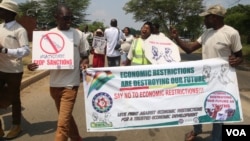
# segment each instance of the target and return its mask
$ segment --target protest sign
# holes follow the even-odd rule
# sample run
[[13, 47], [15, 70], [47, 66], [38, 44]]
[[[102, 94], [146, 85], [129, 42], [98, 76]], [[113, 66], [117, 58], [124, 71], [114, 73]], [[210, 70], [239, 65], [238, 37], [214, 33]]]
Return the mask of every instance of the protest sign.
[[65, 34], [61, 32], [51, 31], [33, 31], [32, 53], [32, 61], [33, 63], [37, 63], [39, 65], [38, 70], [55, 69], [72, 69], [74, 68], [73, 49], [74, 51], [73, 42], [73, 33], [71, 34]]
[[159, 128], [177, 126], [182, 126], [198, 124], [205, 124], [217, 122], [239, 122], [243, 121], [243, 117], [236, 73], [234, 68], [230, 67], [227, 61], [218, 58], [195, 61], [183, 62], [174, 62], [167, 65], [148, 65], [120, 67], [92, 68], [87, 69], [86, 73], [91, 78], [84, 81], [84, 91], [85, 99], [87, 131], [91, 132], [100, 131], [113, 131], [137, 129]]
[[94, 47], [94, 52], [97, 54], [105, 54], [106, 41], [104, 37], [102, 37], [94, 36], [92, 44], [93, 49]]
[[179, 62], [181, 61], [179, 49], [177, 45], [171, 40], [167, 37], [163, 36], [152, 35], [146, 40], [145, 41], [145, 45], [147, 49], [145, 49], [145, 55], [149, 61], [153, 64], [162, 64], [174, 62]]

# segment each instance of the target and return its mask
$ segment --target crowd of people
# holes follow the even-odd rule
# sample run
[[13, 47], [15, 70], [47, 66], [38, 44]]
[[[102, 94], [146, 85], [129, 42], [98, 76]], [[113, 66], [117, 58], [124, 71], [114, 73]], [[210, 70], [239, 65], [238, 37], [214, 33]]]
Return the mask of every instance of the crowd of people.
[[[165, 34], [161, 32], [160, 31], [160, 24], [156, 23], [147, 22], [143, 24], [140, 31], [140, 35], [134, 35], [131, 33], [131, 29], [128, 27], [124, 27], [122, 31], [118, 27], [118, 21], [115, 19], [111, 19], [110, 23], [110, 27], [106, 28], [103, 32], [102, 29], [98, 29], [93, 33], [92, 33], [88, 31], [88, 36], [86, 36], [85, 37], [90, 45], [91, 50], [90, 51], [91, 54], [93, 54], [93, 62], [92, 67], [104, 67], [105, 60], [107, 60], [107, 66], [109, 67], [120, 66], [125, 66], [129, 64], [128, 56], [129, 54], [130, 48], [134, 46], [139, 40], [138, 45], [141, 44], [140, 39], [146, 40], [145, 39], [147, 38], [152, 34], [159, 36], [165, 36]], [[150, 29], [151, 28], [149, 32], [145, 29], [145, 25], [148, 25]], [[86, 25], [83, 32], [86, 35]], [[89, 40], [89, 35], [92, 35], [90, 39]], [[147, 37], [144, 37], [145, 32]], [[99, 37], [96, 36], [102, 36], [102, 39]], [[100, 65], [97, 65], [99, 61]], [[97, 33], [101, 33], [102, 34], [97, 34]], [[102, 50], [101, 52], [99, 51]]]
[[[147, 48], [144, 43], [152, 34], [159, 36], [166, 36], [159, 30], [160, 26], [158, 23], [145, 22], [142, 26], [140, 32], [140, 36], [136, 37], [131, 34], [129, 26], [122, 30], [118, 28], [118, 21], [115, 19], [111, 19], [109, 28], [103, 29], [98, 29], [93, 33], [88, 30], [86, 25], [83, 32], [71, 26], [73, 14], [70, 8], [64, 4], [58, 4], [54, 14], [57, 26], [50, 30], [58, 32], [62, 34], [73, 34], [74, 54], [74, 69], [68, 70], [58, 69], [60, 70], [50, 70], [50, 94], [55, 104], [58, 114], [57, 129], [55, 135], [55, 141], [66, 141], [69, 139], [72, 141], [79, 141], [82, 139], [79, 133], [77, 125], [72, 114], [77, 96], [78, 89], [81, 82], [80, 75], [81, 71], [89, 67], [89, 53], [93, 55], [93, 62], [92, 67], [105, 67], [105, 58], [107, 61], [107, 67], [125, 66], [132, 65], [145, 65], [152, 64], [147, 58], [144, 53]], [[6, 136], [2, 126], [0, 119], [0, 137], [11, 139], [17, 137], [21, 131], [21, 111], [20, 86], [23, 72], [22, 57], [27, 56], [30, 52], [29, 44], [26, 30], [21, 25], [17, 23], [15, 19], [18, 9], [18, 5], [11, 0], [3, 0], [0, 4], [0, 18], [4, 21], [0, 26], [0, 104], [0, 108], [5, 108], [12, 105], [12, 127]], [[229, 64], [233, 67], [238, 66], [242, 61], [242, 47], [239, 34], [234, 28], [224, 24], [224, 18], [226, 11], [221, 5], [216, 5], [211, 7], [201, 14], [204, 18], [204, 23], [207, 29], [197, 40], [188, 45], [179, 38], [178, 32], [175, 28], [171, 28], [170, 36], [182, 50], [183, 49], [186, 53], [190, 53], [200, 48], [203, 50], [202, 55], [204, 59], [214, 58], [219, 57], [224, 58], [228, 58]], [[212, 134], [212, 141], [221, 141], [222, 123], [217, 123], [213, 125]], [[195, 125], [194, 130], [186, 134], [186, 141], [193, 141], [198, 134], [202, 133], [202, 125]], [[31, 63], [27, 66], [30, 71], [36, 70], [40, 66], [35, 63]]]

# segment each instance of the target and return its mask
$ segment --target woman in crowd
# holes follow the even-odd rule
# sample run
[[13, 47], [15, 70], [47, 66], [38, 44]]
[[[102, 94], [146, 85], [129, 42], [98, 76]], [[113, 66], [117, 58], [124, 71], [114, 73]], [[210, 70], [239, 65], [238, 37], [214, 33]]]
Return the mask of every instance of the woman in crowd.
[[128, 53], [128, 52], [130, 48], [134, 38], [130, 31], [130, 28], [129, 27], [125, 27], [123, 30], [123, 32], [126, 38], [126, 40], [122, 42], [121, 47], [121, 54], [122, 52], [121, 59], [121, 65], [125, 66], [123, 65], [125, 65]]

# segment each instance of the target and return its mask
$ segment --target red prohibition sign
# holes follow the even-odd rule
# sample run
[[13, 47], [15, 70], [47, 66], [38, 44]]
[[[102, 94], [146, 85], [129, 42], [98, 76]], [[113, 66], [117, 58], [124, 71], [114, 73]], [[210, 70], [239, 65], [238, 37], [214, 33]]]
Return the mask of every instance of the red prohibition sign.
[[[40, 46], [43, 52], [47, 53], [48, 54], [56, 54], [62, 51], [65, 45], [65, 42], [63, 38], [60, 34], [56, 33], [48, 33], [44, 35], [43, 36], [40, 41]], [[58, 42], [55, 42], [56, 41]]]

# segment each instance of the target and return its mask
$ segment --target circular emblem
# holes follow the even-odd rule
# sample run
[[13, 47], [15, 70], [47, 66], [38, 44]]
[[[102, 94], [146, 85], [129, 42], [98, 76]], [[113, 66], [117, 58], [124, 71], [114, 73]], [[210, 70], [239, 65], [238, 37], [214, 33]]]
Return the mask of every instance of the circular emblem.
[[104, 113], [108, 112], [111, 108], [113, 104], [113, 101], [110, 95], [104, 92], [99, 92], [101, 93], [97, 93], [93, 98], [92, 101], [92, 105], [96, 111], [100, 113]]
[[211, 93], [210, 93], [206, 99], [205, 106], [205, 108], [207, 115], [216, 120], [226, 120], [229, 118], [233, 117], [236, 110], [236, 101], [235, 99], [230, 93], [222, 91], [216, 91]]

